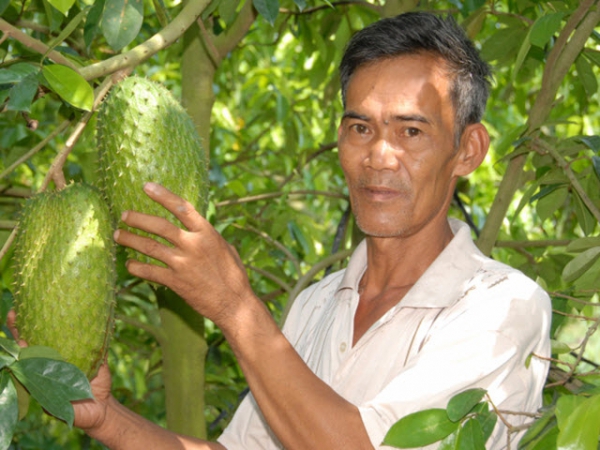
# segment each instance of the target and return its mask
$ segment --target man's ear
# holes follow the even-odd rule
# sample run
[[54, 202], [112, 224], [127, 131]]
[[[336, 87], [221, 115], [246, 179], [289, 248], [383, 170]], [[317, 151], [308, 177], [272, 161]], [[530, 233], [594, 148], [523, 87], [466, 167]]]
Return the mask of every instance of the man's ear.
[[457, 157], [458, 157], [454, 171], [454, 175], [459, 176], [465, 176], [469, 174], [479, 167], [487, 154], [489, 148], [490, 138], [486, 128], [483, 124], [479, 123], [467, 125], [461, 137], [460, 148]]

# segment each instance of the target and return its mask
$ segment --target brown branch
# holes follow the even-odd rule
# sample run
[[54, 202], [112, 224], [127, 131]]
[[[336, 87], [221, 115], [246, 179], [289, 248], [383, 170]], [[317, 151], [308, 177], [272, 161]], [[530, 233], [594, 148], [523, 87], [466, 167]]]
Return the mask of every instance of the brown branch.
[[55, 63], [64, 65], [78, 72], [79, 72], [79, 68], [59, 52], [50, 49], [50, 47], [38, 40], [21, 31], [0, 17], [0, 30], [6, 34], [3, 37], [4, 40], [7, 36], [18, 41], [30, 49], [38, 53], [47, 57]]
[[39, 192], [46, 190], [51, 180], [55, 182], [57, 189], [61, 189], [65, 187], [66, 183], [63, 172], [63, 166], [72, 150], [85, 129], [86, 126], [100, 104], [116, 80], [120, 78], [120, 74], [117, 74], [113, 77], [107, 77], [99, 87], [95, 90], [95, 100], [91, 111], [86, 112], [76, 126], [74, 130], [67, 140], [64, 147], [54, 159], [49, 170], [40, 187]]
[[244, 5], [231, 25], [218, 36], [214, 39], [214, 44], [221, 58], [233, 50], [241, 41], [246, 34], [257, 17], [257, 13], [253, 6], [253, 2], [247, 0]]
[[[598, 0], [583, 0], [576, 11], [570, 17], [549, 54], [545, 66], [542, 78], [542, 86], [530, 111], [527, 130], [523, 136], [534, 136], [549, 114], [559, 86], [562, 81], [600, 19], [600, 10], [591, 7]], [[477, 245], [484, 254], [490, 254], [511, 202], [520, 185], [521, 178], [527, 157], [525, 153], [512, 158], [509, 163], [481, 233], [477, 241]]]
[[523, 248], [534, 248], [557, 247], [561, 247], [569, 245], [571, 242], [571, 240], [534, 240], [530, 241], [496, 241], [495, 246], [497, 247], [518, 249]]

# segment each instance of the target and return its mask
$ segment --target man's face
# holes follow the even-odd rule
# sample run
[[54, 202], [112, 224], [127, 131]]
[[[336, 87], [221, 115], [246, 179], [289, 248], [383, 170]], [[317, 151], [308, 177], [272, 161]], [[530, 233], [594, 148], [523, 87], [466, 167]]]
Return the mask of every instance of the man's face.
[[348, 185], [352, 207], [358, 225], [365, 234], [378, 237], [409, 237], [433, 222], [445, 222], [446, 213], [452, 194], [456, 177], [454, 170], [458, 156], [454, 145], [455, 115], [449, 92], [451, 80], [446, 73], [444, 63], [430, 55], [406, 55], [360, 67], [353, 75], [348, 85], [345, 112], [338, 130], [339, 157]]

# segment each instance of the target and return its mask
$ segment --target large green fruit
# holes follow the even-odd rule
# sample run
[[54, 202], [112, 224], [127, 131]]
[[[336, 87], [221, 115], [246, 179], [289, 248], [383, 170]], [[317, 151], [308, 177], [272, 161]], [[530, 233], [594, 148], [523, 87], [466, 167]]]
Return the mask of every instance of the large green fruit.
[[[181, 226], [174, 216], [146, 196], [142, 190], [144, 183], [150, 181], [157, 182], [194, 205], [199, 212], [205, 214], [208, 194], [208, 166], [201, 142], [191, 118], [169, 91], [161, 85], [147, 79], [133, 76], [125, 79], [112, 89], [99, 110], [97, 122], [97, 141], [100, 158], [100, 175], [101, 185], [117, 221], [124, 210], [132, 210], [166, 218]], [[129, 256], [148, 262], [157, 262], [128, 249]]]
[[15, 244], [14, 265], [15, 289], [15, 307], [17, 314], [17, 325], [21, 337], [31, 345], [42, 345], [55, 348], [69, 362], [77, 366], [91, 378], [96, 372], [105, 355], [112, 330], [116, 278], [112, 220], [107, 204], [98, 190], [85, 184], [71, 184], [62, 190], [38, 194], [26, 202], [20, 218]]

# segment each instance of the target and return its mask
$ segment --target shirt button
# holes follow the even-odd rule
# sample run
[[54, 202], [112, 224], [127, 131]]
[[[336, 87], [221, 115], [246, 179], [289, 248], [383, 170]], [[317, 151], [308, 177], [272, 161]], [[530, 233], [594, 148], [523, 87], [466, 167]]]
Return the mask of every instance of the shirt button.
[[343, 341], [340, 345], [340, 352], [344, 353], [347, 347], [347, 344], [344, 342]]

